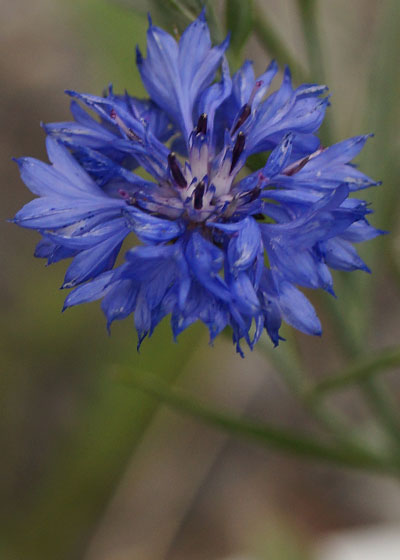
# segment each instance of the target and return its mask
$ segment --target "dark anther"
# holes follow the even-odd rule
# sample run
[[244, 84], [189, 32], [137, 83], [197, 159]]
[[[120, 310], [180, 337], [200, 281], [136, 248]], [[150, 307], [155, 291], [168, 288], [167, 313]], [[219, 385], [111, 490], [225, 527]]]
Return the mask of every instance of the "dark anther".
[[126, 132], [127, 135], [129, 139], [137, 141], [139, 141], [141, 140], [131, 128], [128, 128]]
[[204, 113], [202, 114], [201, 114], [198, 120], [196, 131], [199, 134], [206, 134], [207, 128], [207, 115], [208, 114]]
[[249, 198], [248, 201], [249, 203], [255, 200], [259, 197], [261, 190], [258, 186], [252, 190], [249, 194]]
[[243, 132], [239, 132], [237, 136], [235, 144], [233, 150], [230, 172], [233, 170], [239, 158], [243, 151], [245, 143], [245, 136]]
[[242, 108], [240, 112], [239, 116], [234, 127], [232, 131], [233, 135], [247, 119], [250, 116], [251, 112], [251, 107], [247, 102]]
[[286, 176], [291, 176], [300, 171], [308, 162], [311, 156], [307, 156], [305, 157], [294, 164], [290, 166], [290, 167], [283, 171], [283, 174], [288, 175]]
[[196, 187], [194, 191], [194, 207], [196, 210], [200, 210], [202, 208], [203, 204], [203, 198], [205, 189], [205, 185], [204, 181], [201, 181]]
[[260, 195], [261, 189], [258, 185], [253, 190], [240, 194], [239, 199], [244, 203], [250, 203], [257, 199]]
[[176, 154], [172, 151], [168, 156], [168, 161], [171, 172], [174, 179], [176, 183], [179, 187], [184, 188], [187, 186], [187, 182], [184, 176], [183, 175], [179, 165], [176, 158]]
[[253, 214], [252, 217], [256, 220], [264, 220], [265, 218], [264, 214], [260, 213], [255, 213], [257, 214]]
[[249, 99], [247, 103], [242, 107], [235, 125], [231, 133], [234, 134], [246, 120], [247, 120], [251, 113], [251, 107], [257, 93], [264, 83], [263, 80], [258, 80], [255, 84], [252, 91]]
[[122, 129], [130, 140], [141, 141], [140, 137], [136, 135], [134, 131], [130, 128], [129, 129], [126, 125], [118, 115], [116, 111], [113, 108], [110, 113], [111, 118], [115, 121], [118, 126]]

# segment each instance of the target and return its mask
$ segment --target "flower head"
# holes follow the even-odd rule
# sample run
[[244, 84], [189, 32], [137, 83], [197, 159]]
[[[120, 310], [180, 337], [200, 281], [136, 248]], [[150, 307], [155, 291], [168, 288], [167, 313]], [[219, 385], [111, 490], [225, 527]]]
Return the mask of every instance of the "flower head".
[[[364, 201], [348, 197], [351, 192], [377, 184], [349, 163], [360, 151], [368, 136], [355, 137], [325, 149], [315, 134], [321, 124], [328, 104], [325, 87], [309, 83], [293, 89], [289, 69], [285, 70], [280, 87], [272, 94], [267, 93], [278, 69], [274, 61], [257, 79], [248, 60], [231, 79], [225, 55], [228, 39], [213, 48], [203, 11], [178, 40], [149, 22], [146, 59], [137, 49], [137, 64], [150, 100], [115, 95], [111, 87], [104, 97], [68, 92], [74, 99], [71, 106], [74, 121], [45, 125], [50, 165], [30, 158], [17, 159], [23, 180], [37, 197], [21, 209], [13, 219], [21, 226], [38, 230], [43, 235], [35, 254], [51, 263], [72, 256], [62, 287], [75, 288], [66, 298], [65, 307], [101, 298], [108, 325], [133, 313], [140, 344], [166, 315], [170, 315], [174, 337], [198, 319], [207, 326], [212, 340], [229, 325], [239, 352], [242, 339], [252, 348], [265, 328], [274, 344], [279, 344], [281, 320], [308, 334], [320, 334], [321, 326], [313, 306], [297, 287], [320, 288], [333, 293], [332, 279], [329, 268], [345, 270], [368, 269], [352, 245], [380, 234], [365, 218], [370, 211]], [[123, 240], [133, 232], [141, 242], [127, 251], [124, 264], [114, 267]], [[243, 174], [249, 156], [261, 152], [270, 152], [259, 171]], [[146, 180], [134, 171], [139, 167], [147, 171]], [[78, 102], [94, 113], [92, 117]], [[220, 69], [220, 82], [214, 79]]]

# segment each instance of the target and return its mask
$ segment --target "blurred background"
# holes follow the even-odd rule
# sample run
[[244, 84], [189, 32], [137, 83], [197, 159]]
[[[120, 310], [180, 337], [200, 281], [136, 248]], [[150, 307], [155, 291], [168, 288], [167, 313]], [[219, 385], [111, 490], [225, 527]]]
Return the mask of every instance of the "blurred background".
[[[318, 428], [287, 386], [283, 371], [294, 350], [311, 379], [317, 379], [363, 355], [397, 344], [400, 337], [399, 123], [400, 3], [396, 0], [316, 1], [322, 67], [307, 50], [306, 32], [295, 0], [259, 0], [258, 6], [299, 67], [298, 73], [329, 84], [332, 95], [328, 126], [322, 132], [333, 141], [372, 131], [376, 137], [369, 141], [359, 162], [365, 172], [385, 184], [364, 194], [375, 208], [372, 224], [392, 233], [370, 242], [361, 252], [374, 273], [336, 274], [337, 309], [347, 324], [336, 325], [328, 295], [314, 299], [325, 330], [321, 340], [286, 332], [290, 342], [271, 354], [268, 341], [241, 360], [228, 337], [220, 337], [211, 348], [204, 328], [195, 324], [174, 344], [166, 321], [137, 354], [135, 333], [130, 319], [114, 324], [109, 338], [99, 304], [95, 303], [60, 313], [65, 294], [56, 288], [62, 284], [65, 263], [48, 267], [32, 257], [37, 235], [6, 222], [31, 197], [10, 158], [27, 155], [46, 160], [41, 122], [69, 120], [69, 99], [62, 93], [66, 88], [98, 94], [112, 81], [116, 92], [145, 95], [133, 60], [136, 42], [145, 50], [146, 10], [151, 9], [155, 23], [174, 22], [157, 9], [157, 2], [89, 0], [1, 0], [1, 105], [1, 274], [0, 365], [1, 371], [0, 558], [6, 560], [252, 560], [358, 560], [399, 558], [400, 490], [397, 480], [306, 461], [244, 443], [174, 412], [116, 377], [114, 365], [119, 363], [142, 373], [150, 372], [170, 384], [178, 384], [200, 400], [233, 413], [318, 435]], [[379, 449], [386, 435], [372, 407], [355, 388], [339, 392], [331, 401], [361, 437]], [[260, 73], [271, 58], [259, 33], [248, 40], [244, 55], [253, 59]], [[400, 408], [399, 371], [394, 368], [382, 377], [397, 419]], [[214, 2], [217, 15], [224, 26], [223, 2]]]

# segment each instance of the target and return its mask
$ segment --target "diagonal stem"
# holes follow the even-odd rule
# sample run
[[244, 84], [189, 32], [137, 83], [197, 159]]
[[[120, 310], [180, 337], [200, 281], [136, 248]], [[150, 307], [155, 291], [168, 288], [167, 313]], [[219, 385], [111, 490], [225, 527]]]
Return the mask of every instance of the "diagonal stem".
[[305, 374], [302, 358], [298, 350], [295, 336], [292, 335], [287, 338], [288, 347], [286, 353], [278, 353], [273, 349], [266, 345], [262, 345], [268, 358], [274, 365], [281, 375], [287, 386], [293, 395], [316, 422], [332, 437], [340, 444], [344, 446], [356, 447], [362, 450], [363, 448], [359, 435], [352, 430], [344, 418], [337, 412], [327, 407], [324, 402], [317, 399], [309, 398], [309, 392], [308, 388], [309, 382]]
[[183, 3], [178, 0], [166, 0], [167, 5], [168, 4], [174, 9], [179, 12], [189, 20], [190, 22], [194, 20], [197, 16], [190, 11]]
[[331, 375], [317, 383], [313, 387], [307, 391], [306, 396], [308, 400], [314, 400], [323, 396], [330, 392], [346, 388], [347, 386], [366, 381], [375, 374], [382, 373], [391, 368], [400, 365], [400, 348], [396, 347], [383, 350], [378, 354], [363, 360], [355, 363], [347, 369], [336, 374]]
[[289, 65], [296, 80], [301, 81], [305, 81], [306, 77], [306, 73], [290, 53], [284, 41], [279, 36], [271, 24], [266, 17], [262, 8], [255, 2], [254, 5], [254, 31], [257, 38], [260, 43], [268, 53], [275, 57], [280, 64], [285, 64]]
[[125, 380], [129, 379], [128, 384], [160, 400], [165, 404], [180, 412], [190, 415], [216, 428], [225, 430], [231, 434], [242, 437], [247, 440], [253, 441], [264, 447], [272, 448], [310, 459], [316, 459], [336, 464], [336, 465], [369, 470], [399, 476], [398, 468], [388, 460], [379, 456], [368, 450], [361, 450], [357, 448], [343, 447], [326, 445], [308, 436], [294, 434], [290, 431], [236, 417], [232, 415], [215, 410], [195, 400], [181, 391], [176, 389], [172, 390], [157, 378], [149, 374], [134, 374], [120, 370], [120, 377]]
[[360, 387], [364, 394], [366, 400], [385, 430], [386, 434], [390, 436], [395, 445], [394, 450], [393, 450], [397, 458], [400, 459], [400, 420], [390, 395], [386, 387], [379, 382], [380, 380], [370, 377], [361, 382]]
[[300, 13], [301, 20], [311, 72], [313, 75], [313, 79], [316, 79], [322, 82], [325, 80], [324, 73], [325, 75], [320, 41], [316, 18], [317, 5], [316, 0], [297, 0]]
[[[312, 82], [316, 81], [320, 83], [325, 83], [325, 68], [322, 53], [322, 49], [317, 22], [317, 0], [297, 0], [303, 31], [304, 38], [306, 46]], [[322, 126], [321, 133], [322, 138], [325, 144], [331, 144], [332, 133], [328, 115], [327, 115]]]

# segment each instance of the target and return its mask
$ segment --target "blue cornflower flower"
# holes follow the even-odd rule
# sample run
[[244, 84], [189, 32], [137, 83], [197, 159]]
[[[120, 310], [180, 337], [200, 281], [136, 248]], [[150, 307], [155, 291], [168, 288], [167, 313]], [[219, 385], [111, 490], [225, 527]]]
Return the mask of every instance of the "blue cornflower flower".
[[[274, 344], [279, 344], [281, 320], [306, 333], [320, 335], [321, 325], [313, 307], [298, 287], [319, 288], [334, 293], [330, 268], [343, 270], [368, 269], [352, 245], [382, 233], [367, 222], [367, 215], [371, 212], [364, 201], [348, 197], [351, 192], [377, 184], [350, 163], [363, 147], [368, 136], [351, 138], [325, 149], [316, 135], [329, 103], [325, 87], [309, 83], [293, 89], [289, 69], [285, 70], [281, 86], [272, 95], [267, 92], [279, 68], [274, 61], [257, 79], [248, 60], [231, 79], [225, 55], [229, 39], [212, 48], [204, 11], [177, 40], [149, 22], [146, 59], [137, 49], [137, 64], [150, 100], [140, 100], [108, 90], [104, 97], [68, 92], [74, 98], [71, 108], [75, 121], [45, 125], [50, 165], [30, 158], [17, 159], [23, 180], [37, 197], [21, 209], [13, 220], [21, 226], [38, 230], [43, 235], [35, 254], [51, 263], [72, 256], [62, 287], [75, 287], [65, 300], [65, 308], [101, 298], [108, 325], [133, 313], [140, 344], [166, 315], [170, 315], [174, 337], [198, 319], [208, 327], [211, 341], [229, 325], [240, 354], [243, 338], [252, 349], [265, 328]], [[239, 179], [250, 154], [269, 152], [264, 167]], [[142, 243], [128, 250], [122, 265], [113, 267], [123, 241], [132, 232]], [[147, 172], [146, 180], [132, 171], [139, 166]], [[97, 115], [99, 120], [87, 113], [76, 99]], [[221, 73], [220, 81], [214, 81], [218, 69]]]

